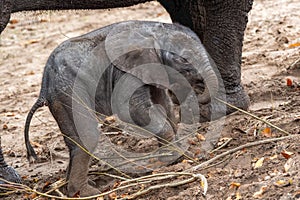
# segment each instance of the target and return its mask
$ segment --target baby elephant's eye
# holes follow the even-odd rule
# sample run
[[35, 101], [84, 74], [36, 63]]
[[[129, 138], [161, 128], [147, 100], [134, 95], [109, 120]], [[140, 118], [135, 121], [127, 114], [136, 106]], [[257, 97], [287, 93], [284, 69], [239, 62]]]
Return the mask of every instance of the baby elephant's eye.
[[178, 55], [174, 56], [174, 58], [172, 59], [176, 60], [174, 61], [180, 64], [185, 64], [185, 65], [189, 64], [188, 60], [180, 56], [176, 56]]

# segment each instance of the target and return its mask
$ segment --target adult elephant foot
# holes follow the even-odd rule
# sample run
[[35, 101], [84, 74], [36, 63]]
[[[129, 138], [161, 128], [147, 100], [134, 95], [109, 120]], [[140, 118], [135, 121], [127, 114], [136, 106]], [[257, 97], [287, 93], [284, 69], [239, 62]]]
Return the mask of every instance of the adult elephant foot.
[[[21, 179], [17, 172], [10, 166], [6, 165], [4, 166], [0, 166], [0, 178], [6, 180], [10, 182], [21, 183]], [[1, 180], [0, 179], [0, 184], [4, 184], [5, 182]]]
[[[237, 87], [235, 92], [229, 93], [226, 94], [226, 102], [244, 110], [246, 110], [249, 108], [250, 102], [249, 96], [247, 94], [242, 86], [238, 86], [240, 87]], [[231, 107], [227, 106], [226, 113], [227, 115], [232, 113], [236, 111], [237, 110]]]
[[76, 197], [78, 195], [81, 197], [88, 197], [100, 194], [100, 191], [87, 183], [86, 184], [81, 186], [80, 191], [81, 192], [75, 193], [69, 192], [68, 195], [70, 197]]
[[[229, 106], [227, 106], [223, 103], [219, 101], [216, 99], [211, 99], [213, 100], [209, 103], [200, 105], [200, 122], [212, 121], [213, 120], [219, 119], [219, 118], [237, 111], [237, 110]], [[230, 92], [231, 93], [227, 92], [226, 94], [218, 94], [216, 98], [220, 99], [234, 106], [244, 110], [247, 110], [249, 106], [250, 102], [249, 96], [246, 93], [242, 86], [237, 86], [234, 91]]]
[[[0, 178], [10, 182], [21, 183], [21, 178], [17, 172], [10, 166], [6, 164], [4, 164], [0, 166]], [[2, 180], [0, 180], [0, 184], [4, 184], [5, 182]]]
[[[0, 139], [0, 178], [8, 181], [17, 183], [21, 183], [21, 179], [17, 172], [10, 166], [4, 161], [4, 159], [1, 146], [1, 137]], [[5, 182], [1, 180], [0, 179], [0, 184], [2, 184]]]

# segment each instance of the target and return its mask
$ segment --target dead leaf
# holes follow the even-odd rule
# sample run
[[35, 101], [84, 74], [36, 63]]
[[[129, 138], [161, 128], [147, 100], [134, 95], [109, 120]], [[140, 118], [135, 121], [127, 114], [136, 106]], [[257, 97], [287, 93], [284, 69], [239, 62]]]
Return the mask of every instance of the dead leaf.
[[114, 192], [112, 193], [111, 193], [108, 195], [110, 199], [116, 199], [117, 198], [117, 194]]
[[38, 147], [42, 147], [44, 146], [40, 144], [37, 142], [31, 141], [29, 142], [33, 145], [31, 146]]
[[116, 188], [120, 186], [121, 182], [119, 181], [118, 181], [114, 183], [113, 188]]
[[191, 145], [196, 145], [197, 143], [192, 139], [188, 139], [188, 143]]
[[182, 163], [188, 164], [189, 163], [193, 163], [193, 161], [191, 160], [184, 159], [183, 158]]
[[157, 17], [163, 16], [164, 14], [165, 13], [161, 12], [157, 14]]
[[25, 193], [23, 196], [23, 199], [31, 199], [29, 194]]
[[15, 113], [11, 112], [7, 112], [6, 111], [5, 116], [10, 117], [16, 116], [15, 115]]
[[51, 183], [48, 181], [47, 181], [42, 188], [42, 190], [45, 190]]
[[296, 199], [300, 198], [300, 190], [296, 191], [294, 194], [294, 198]]
[[104, 119], [104, 123], [111, 124], [115, 122], [116, 121], [116, 117], [112, 115], [113, 116], [109, 116]]
[[46, 19], [40, 19], [40, 21], [41, 23], [46, 22], [48, 22], [48, 20]]
[[284, 187], [288, 186], [292, 184], [292, 180], [290, 179], [288, 180], [279, 180], [274, 183], [275, 186], [280, 187]]
[[274, 155], [268, 158], [271, 160], [275, 160], [274, 159], [278, 158], [278, 155], [274, 154], [276, 155]]
[[205, 141], [206, 140], [205, 136], [199, 133], [198, 132], [196, 136], [199, 141]]
[[80, 191], [76, 192], [73, 196], [73, 198], [79, 198], [80, 196]]
[[37, 197], [37, 194], [36, 193], [32, 193], [31, 195], [30, 193], [29, 199], [33, 199]]
[[234, 172], [234, 177], [237, 178], [242, 177], [244, 174], [241, 169], [236, 169]]
[[296, 43], [291, 44], [287, 47], [292, 48], [299, 47], [300, 46], [300, 42], [296, 42]]
[[259, 191], [255, 192], [253, 195], [254, 198], [262, 198], [263, 193], [267, 190], [267, 186], [262, 186]]
[[36, 73], [32, 70], [30, 71], [29, 71], [24, 75], [34, 75]]
[[282, 150], [281, 154], [284, 158], [289, 159], [294, 153], [293, 152], [283, 151]]
[[29, 40], [23, 43], [25, 44], [22, 45], [27, 46], [31, 44], [39, 43], [40, 41], [41, 40], [31, 39], [33, 40]]
[[265, 158], [263, 157], [261, 158], [255, 163], [254, 168], [255, 169], [262, 167], [263, 163]]
[[16, 19], [12, 19], [8, 22], [11, 24], [17, 24], [19, 21]]
[[238, 200], [242, 199], [242, 197], [240, 193], [238, 192], [236, 192], [236, 200]]
[[207, 193], [208, 187], [207, 179], [203, 176], [201, 176], [201, 178], [200, 185], [203, 190], [203, 194], [205, 195]]
[[288, 78], [286, 80], [286, 85], [290, 87], [292, 87], [293, 83], [292, 79]]
[[202, 152], [200, 148], [196, 148], [194, 152], [194, 160], [198, 160], [197, 159], [201, 153]]
[[124, 141], [120, 140], [118, 142], [117, 140], [117, 145], [122, 145], [124, 143], [122, 142]]
[[34, 178], [32, 179], [34, 183], [37, 183], [39, 180], [39, 178]]
[[28, 179], [28, 175], [25, 175], [21, 177], [24, 181], [25, 180]]
[[8, 125], [7, 124], [3, 124], [3, 130], [7, 130], [8, 129]]
[[295, 163], [293, 159], [291, 158], [290, 157], [284, 165], [284, 168], [285, 172], [288, 172], [290, 169], [294, 164]]
[[122, 199], [128, 199], [129, 194], [127, 193], [121, 195]]
[[262, 135], [266, 137], [272, 137], [271, 130], [271, 128], [269, 127], [265, 127], [267, 128], [264, 128], [261, 132]]
[[231, 182], [230, 187], [228, 188], [232, 189], [236, 189], [240, 187], [242, 185], [240, 183], [236, 182]]

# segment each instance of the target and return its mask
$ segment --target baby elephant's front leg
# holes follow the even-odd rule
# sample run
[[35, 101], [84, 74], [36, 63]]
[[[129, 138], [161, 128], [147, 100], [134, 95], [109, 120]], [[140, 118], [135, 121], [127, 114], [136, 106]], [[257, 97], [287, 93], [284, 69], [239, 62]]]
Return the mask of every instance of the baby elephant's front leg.
[[[173, 147], [173, 145], [167, 145], [175, 140], [176, 127], [174, 124], [173, 126], [174, 120], [172, 105], [172, 102], [169, 96], [164, 89], [151, 85], [145, 84], [139, 79], [127, 74], [119, 80], [119, 82], [114, 86], [114, 91], [112, 95], [112, 109], [113, 113], [117, 115], [122, 121], [136, 125], [146, 130], [158, 138], [160, 146]], [[166, 148], [160, 148], [160, 151], [164, 149]]]
[[[160, 142], [165, 144], [172, 141], [175, 135], [174, 130], [170, 122], [171, 117], [170, 114], [171, 112], [169, 110], [171, 107], [167, 105], [166, 101], [160, 100], [166, 97], [162, 89], [158, 89], [153, 86], [148, 85], [144, 85], [135, 91], [131, 97], [129, 101], [129, 106], [130, 104], [129, 110], [132, 120], [139, 126], [144, 128], [152, 133], [158, 138]], [[154, 94], [153, 91], [157, 91]], [[155, 95], [155, 98], [152, 96]]]

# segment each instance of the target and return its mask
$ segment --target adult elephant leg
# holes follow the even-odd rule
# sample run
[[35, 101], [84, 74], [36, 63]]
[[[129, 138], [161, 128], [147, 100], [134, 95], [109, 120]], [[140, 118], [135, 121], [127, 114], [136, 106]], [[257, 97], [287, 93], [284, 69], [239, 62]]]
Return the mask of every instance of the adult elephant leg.
[[[243, 88], [241, 81], [241, 60], [244, 31], [246, 27], [248, 19], [248, 13], [251, 9], [253, 0], [200, 0], [194, 1], [190, 0], [182, 1], [176, 1], [160, 0], [160, 2], [167, 10], [170, 14], [173, 21], [180, 23], [189, 27], [194, 31], [195, 31], [203, 43], [206, 49], [216, 64], [223, 80], [226, 92], [226, 101], [240, 108], [247, 109], [249, 105], [249, 99]], [[202, 121], [210, 119], [210, 111], [217, 112], [219, 106], [216, 100], [214, 105], [202, 105], [201, 107]], [[232, 113], [234, 110], [228, 107], [227, 108], [227, 114]]]
[[[21, 182], [21, 178], [20, 177], [17, 173], [12, 167], [8, 166], [4, 160], [4, 159], [1, 146], [1, 137], [0, 139], [0, 178], [2, 178], [8, 181], [16, 182], [19, 183]], [[7, 24], [10, 18], [11, 8], [12, 8], [12, 4], [11, 0], [1, 0], [0, 3], [0, 35], [2, 31], [3, 31]], [[1, 180], [0, 183], [3, 183]]]
[[[4, 159], [2, 150], [1, 145], [1, 137], [0, 139], [0, 178], [4, 179], [11, 182], [21, 183], [21, 179], [20, 177], [14, 169], [8, 165], [7, 164]], [[4, 182], [0, 180], [0, 184], [2, 184]]]
[[[206, 24], [204, 27], [203, 42], [208, 52], [215, 62], [222, 77], [226, 92], [226, 101], [242, 109], [247, 109], [249, 105], [249, 99], [241, 83], [241, 60], [243, 41], [244, 33], [248, 20], [248, 13], [251, 9], [253, 0], [233, 0], [229, 1], [204, 1]], [[227, 114], [232, 113], [234, 110], [228, 107], [227, 110]]]
[[12, 0], [1, 0], [0, 3], [0, 35], [1, 33], [5, 28], [9, 21], [12, 9]]

